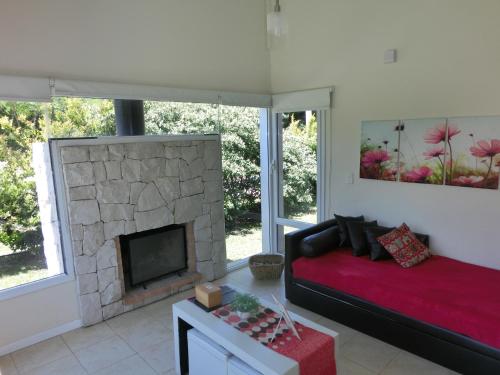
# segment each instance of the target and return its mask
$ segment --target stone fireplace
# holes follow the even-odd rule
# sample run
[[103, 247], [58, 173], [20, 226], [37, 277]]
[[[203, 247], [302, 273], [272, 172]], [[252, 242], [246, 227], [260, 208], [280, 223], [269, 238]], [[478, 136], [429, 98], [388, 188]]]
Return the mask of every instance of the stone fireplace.
[[[226, 262], [220, 139], [215, 135], [201, 136], [176, 136], [106, 137], [94, 139], [62, 140], [52, 141], [52, 154], [56, 153], [59, 163], [54, 163], [61, 168], [68, 222], [83, 325], [90, 325], [191, 287], [200, 280], [211, 280], [222, 277], [225, 273]], [[145, 287], [126, 289], [120, 245], [120, 236], [142, 232], [174, 224], [182, 224], [186, 232], [187, 268], [182, 274], [172, 274], [150, 282]]]

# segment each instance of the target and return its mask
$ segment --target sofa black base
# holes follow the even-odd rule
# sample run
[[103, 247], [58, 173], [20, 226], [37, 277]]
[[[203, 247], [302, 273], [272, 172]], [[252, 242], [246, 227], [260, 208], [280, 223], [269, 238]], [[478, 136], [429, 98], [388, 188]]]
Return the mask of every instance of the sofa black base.
[[326, 222], [305, 230], [292, 233], [286, 237], [285, 270], [285, 280], [286, 298], [292, 303], [307, 309], [369, 335], [463, 374], [480, 375], [500, 375], [500, 351], [457, 333], [419, 321], [380, 307], [364, 300], [333, 289], [304, 280], [294, 278], [291, 265], [294, 259], [300, 256], [298, 244], [303, 237], [334, 225], [334, 221]]

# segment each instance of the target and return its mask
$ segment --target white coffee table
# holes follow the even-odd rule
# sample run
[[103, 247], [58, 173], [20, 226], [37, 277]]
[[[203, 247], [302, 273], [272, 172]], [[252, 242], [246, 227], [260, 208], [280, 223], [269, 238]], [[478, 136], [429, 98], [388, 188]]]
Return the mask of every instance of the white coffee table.
[[[189, 300], [184, 300], [173, 305], [173, 318], [175, 353], [175, 367], [177, 375], [183, 375], [188, 373], [187, 331], [193, 327], [223, 347], [228, 351], [261, 373], [267, 375], [299, 375], [299, 366], [297, 362], [278, 353], [266, 347], [247, 335], [237, 330], [212, 314], [204, 311]], [[335, 346], [333, 355], [338, 353], [338, 333], [291, 312], [290, 317], [295, 321], [334, 337]], [[262, 305], [278, 312], [278, 307], [266, 300], [260, 299]]]

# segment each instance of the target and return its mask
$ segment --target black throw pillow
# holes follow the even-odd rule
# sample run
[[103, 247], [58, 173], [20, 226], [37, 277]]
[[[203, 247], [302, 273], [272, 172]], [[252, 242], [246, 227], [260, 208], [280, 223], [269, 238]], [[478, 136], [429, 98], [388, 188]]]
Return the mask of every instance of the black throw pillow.
[[323, 254], [337, 248], [340, 242], [339, 230], [339, 226], [335, 226], [314, 234], [313, 234], [302, 239], [300, 246], [302, 255], [306, 257], [315, 257]]
[[413, 232], [417, 239], [423, 244], [427, 247], [429, 247], [429, 236], [425, 234], [417, 233]]
[[340, 233], [340, 247], [350, 247], [351, 245], [348, 229], [346, 223], [349, 221], [353, 221], [364, 222], [364, 216], [352, 217], [346, 216], [342, 216], [334, 214], [335, 218], [337, 221], [339, 227]]
[[365, 232], [370, 254], [370, 259], [374, 261], [378, 260], [389, 259], [393, 259], [390, 253], [386, 251], [384, 247], [377, 241], [377, 237], [379, 237], [390, 232], [396, 228], [394, 227], [391, 228], [387, 227], [383, 227], [380, 226], [376, 227], [368, 227], [364, 229], [364, 234]]
[[370, 227], [375, 227], [378, 225], [377, 221], [365, 222], [353, 221], [349, 221], [346, 223], [352, 248], [352, 254], [355, 256], [360, 256], [364, 255], [369, 254], [369, 250], [365, 232], [364, 229]]

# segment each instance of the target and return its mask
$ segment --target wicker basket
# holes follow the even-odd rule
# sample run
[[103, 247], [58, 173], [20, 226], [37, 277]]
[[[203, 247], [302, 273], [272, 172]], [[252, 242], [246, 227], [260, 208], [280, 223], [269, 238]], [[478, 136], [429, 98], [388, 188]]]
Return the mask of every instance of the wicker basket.
[[280, 278], [284, 268], [284, 256], [277, 254], [261, 254], [257, 255], [254, 255], [249, 258], [249, 267], [253, 275], [256, 279], [263, 280], [272, 280]]

